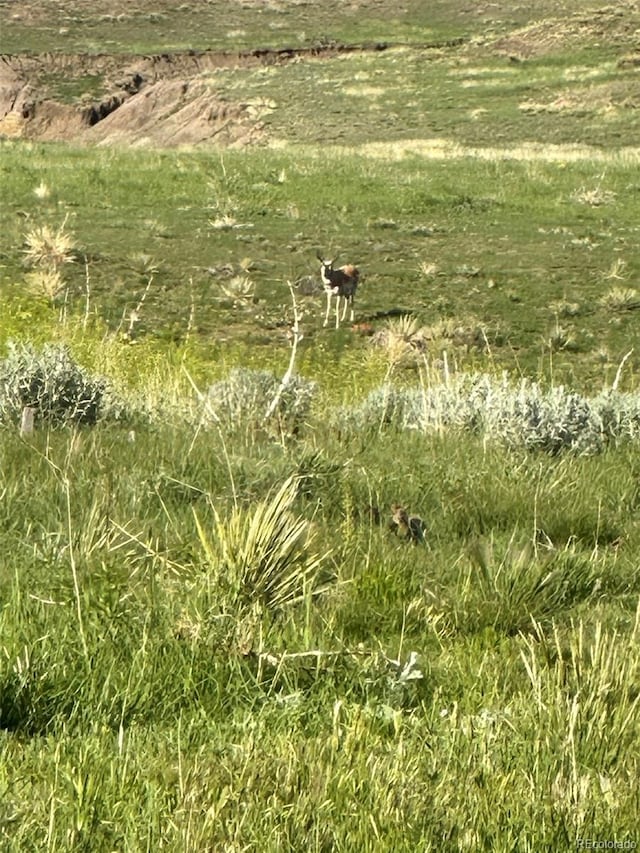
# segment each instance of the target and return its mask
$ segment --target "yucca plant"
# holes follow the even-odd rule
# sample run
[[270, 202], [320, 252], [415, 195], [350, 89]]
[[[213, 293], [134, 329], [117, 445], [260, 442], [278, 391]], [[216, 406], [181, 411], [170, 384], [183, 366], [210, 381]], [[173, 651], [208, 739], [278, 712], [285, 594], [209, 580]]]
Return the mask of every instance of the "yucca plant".
[[275, 493], [262, 500], [252, 511], [236, 507], [225, 519], [215, 511], [215, 525], [212, 538], [207, 533], [196, 515], [196, 525], [206, 564], [212, 570], [225, 602], [233, 608], [243, 608], [257, 604], [273, 611], [300, 600], [304, 593], [314, 588], [320, 567], [327, 554], [320, 555], [312, 548], [313, 534], [309, 522], [294, 513], [293, 506], [298, 490], [300, 477], [290, 476]]
[[613, 287], [602, 296], [599, 301], [602, 307], [608, 310], [613, 311], [635, 310], [640, 307], [640, 297], [637, 290], [633, 288], [619, 287]]
[[64, 289], [65, 283], [58, 269], [52, 269], [44, 268], [32, 271], [25, 276], [25, 282], [29, 291], [37, 296], [44, 296], [53, 301]]
[[42, 180], [39, 185], [34, 188], [33, 192], [38, 200], [42, 201], [49, 198], [51, 192], [49, 186]]
[[25, 248], [24, 252], [27, 262], [32, 266], [42, 267], [50, 269], [58, 269], [65, 264], [73, 262], [74, 256], [75, 242], [73, 238], [65, 229], [65, 222], [56, 231], [47, 225], [34, 228], [25, 235]]
[[255, 284], [248, 275], [237, 275], [232, 277], [226, 285], [222, 284], [220, 285], [224, 294], [228, 299], [232, 300], [235, 306], [241, 306], [246, 307], [255, 301]]
[[160, 265], [152, 256], [141, 251], [140, 253], [136, 253], [131, 256], [131, 269], [141, 278], [147, 278], [156, 275], [160, 270]]
[[396, 363], [423, 350], [426, 344], [426, 339], [424, 327], [420, 326], [419, 321], [411, 315], [403, 315], [396, 318], [392, 318], [386, 321], [381, 329], [372, 336], [371, 341], [372, 345], [383, 349], [388, 355], [390, 362]]
[[75, 260], [76, 243], [73, 237], [66, 229], [66, 218], [56, 231], [48, 225], [36, 227], [27, 232], [24, 239], [25, 246], [24, 253], [27, 265], [32, 269], [26, 280], [27, 287], [33, 294], [45, 296], [53, 302], [65, 289], [66, 284], [62, 274], [62, 268]]

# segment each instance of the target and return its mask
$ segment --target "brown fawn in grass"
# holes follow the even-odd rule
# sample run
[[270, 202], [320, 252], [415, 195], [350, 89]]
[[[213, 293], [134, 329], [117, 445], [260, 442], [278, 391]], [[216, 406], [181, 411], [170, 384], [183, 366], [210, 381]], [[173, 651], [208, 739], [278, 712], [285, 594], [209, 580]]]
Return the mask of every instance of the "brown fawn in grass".
[[413, 544], [424, 543], [425, 539], [425, 523], [421, 517], [414, 515], [409, 515], [406, 508], [399, 504], [395, 503], [391, 505], [391, 521], [388, 528], [396, 535]]

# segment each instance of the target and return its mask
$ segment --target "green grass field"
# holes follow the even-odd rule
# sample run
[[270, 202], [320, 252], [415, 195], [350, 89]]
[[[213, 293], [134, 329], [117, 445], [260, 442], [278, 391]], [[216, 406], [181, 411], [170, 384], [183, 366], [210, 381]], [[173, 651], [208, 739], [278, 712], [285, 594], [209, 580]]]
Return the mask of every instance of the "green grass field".
[[[594, 11], [589, 3], [521, 7], [409, 3], [391, 19], [386, 4], [295, 3], [112, 4], [100, 15], [71, 0], [51, 5], [2, 3], [1, 52], [56, 50], [123, 53], [387, 40], [395, 47], [270, 66], [213, 69], [201, 77], [227, 101], [250, 103], [265, 126], [262, 144], [242, 149], [93, 147], [19, 139], [0, 139], [0, 299], [0, 551], [0, 848], [4, 851], [529, 851], [574, 849], [583, 840], [639, 844], [640, 636], [638, 229], [637, 67], [631, 62], [638, 16], [633, 3]], [[361, 268], [355, 323], [326, 328], [316, 251]], [[102, 87], [101, 78], [50, 76], [40, 83], [68, 103]], [[425, 541], [412, 542], [391, 519], [395, 503], [425, 520]], [[22, 406], [38, 399], [34, 432], [19, 430]], [[45, 344], [66, 346], [82, 377], [57, 355], [37, 356]], [[94, 391], [103, 418], [78, 415]], [[279, 389], [294, 347], [295, 382]]]
[[482, 30], [500, 33], [552, 14], [587, 13], [593, 8], [589, 0], [555, 3], [544, 0], [532, 8], [497, 2], [486, 8], [475, 8], [458, 0], [434, 0], [427, 9], [419, 0], [409, 0], [399, 8], [388, 7], [383, 1], [367, 0], [346, 6], [338, 0], [324, 0], [320, 3], [247, 0], [208, 0], [176, 4], [167, 0], [140, 0], [134, 8], [120, 0], [112, 0], [103, 7], [89, 7], [81, 0], [56, 0], [45, 5], [29, 0], [16, 7], [8, 0], [3, 0], [0, 6], [5, 15], [2, 35], [3, 53], [56, 50], [125, 53], [145, 53], [192, 49], [251, 49], [262, 46], [311, 44], [333, 39], [352, 43], [369, 40], [419, 43], [436, 39], [468, 38]]

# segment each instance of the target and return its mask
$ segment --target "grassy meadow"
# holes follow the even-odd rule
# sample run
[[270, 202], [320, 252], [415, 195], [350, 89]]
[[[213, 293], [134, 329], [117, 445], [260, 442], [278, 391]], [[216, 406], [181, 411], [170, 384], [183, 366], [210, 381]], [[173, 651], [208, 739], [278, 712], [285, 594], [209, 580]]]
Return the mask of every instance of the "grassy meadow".
[[[203, 0], [187, 0], [179, 4], [164, 0], [141, 0], [133, 6], [120, 0], [111, 0], [102, 7], [90, 7], [82, 0], [53, 0], [47, 4], [26, 0], [16, 9], [9, 0], [1, 0], [0, 7], [5, 14], [2, 33], [2, 49], [6, 54], [29, 51], [79, 51], [115, 53], [146, 53], [195, 49], [253, 49], [257, 47], [314, 45], [336, 40], [351, 43], [388, 40], [399, 43], [420, 43], [473, 37], [480, 29], [499, 33], [532, 21], [532, 9], [497, 2], [488, 8], [471, 6], [458, 0], [435, 0], [427, 7], [419, 0], [408, 0], [400, 7], [390, 7], [382, 0], [361, 0], [348, 6], [336, 0], [313, 3], [283, 0]], [[588, 0], [574, 0], [557, 3], [543, 0], [536, 5], [534, 22], [550, 14], [588, 13], [594, 8]]]
[[[95, 147], [0, 139], [0, 849], [8, 851], [530, 851], [574, 849], [581, 839], [638, 844], [640, 749], [640, 459], [638, 229], [637, 67], [622, 60], [634, 50], [632, 5], [588, 15], [588, 3], [539, 4], [534, 21], [523, 8], [475, 12], [456, 2], [410, 3], [390, 21], [381, 2], [342, 12], [342, 4], [233, 3], [173, 4], [110, 4], [109, 19], [68, 0], [53, 18], [30, 2], [2, 28], [1, 51], [76, 50], [126, 52], [389, 40], [396, 48], [255, 68], [227, 68], [205, 72], [212, 90], [253, 105], [266, 130], [263, 144], [246, 149]], [[355, 322], [323, 328], [325, 297], [319, 284], [318, 251], [361, 268]], [[424, 520], [424, 538], [393, 520], [395, 504]], [[47, 79], [47, 87], [71, 100], [82, 95], [72, 79]], [[35, 430], [19, 429], [25, 404], [35, 410]]]

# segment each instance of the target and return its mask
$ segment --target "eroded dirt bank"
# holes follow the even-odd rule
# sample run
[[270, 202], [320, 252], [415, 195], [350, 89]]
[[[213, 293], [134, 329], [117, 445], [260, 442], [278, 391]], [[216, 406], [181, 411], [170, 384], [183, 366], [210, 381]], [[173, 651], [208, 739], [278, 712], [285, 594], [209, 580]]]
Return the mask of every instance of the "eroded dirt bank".
[[[167, 147], [211, 142], [232, 146], [251, 144], [263, 139], [264, 129], [256, 104], [229, 101], [221, 98], [205, 79], [206, 72], [215, 69], [268, 65], [322, 58], [358, 51], [380, 51], [388, 48], [384, 42], [364, 46], [333, 44], [301, 49], [285, 48], [277, 50], [261, 49], [243, 52], [194, 52], [146, 56], [70, 54], [57, 53], [0, 55], [0, 137], [69, 141], [91, 144], [123, 144]], [[97, 96], [85, 95], [66, 103], [52, 96], [47, 82], [53, 78], [69, 80], [100, 79], [102, 92]]]

